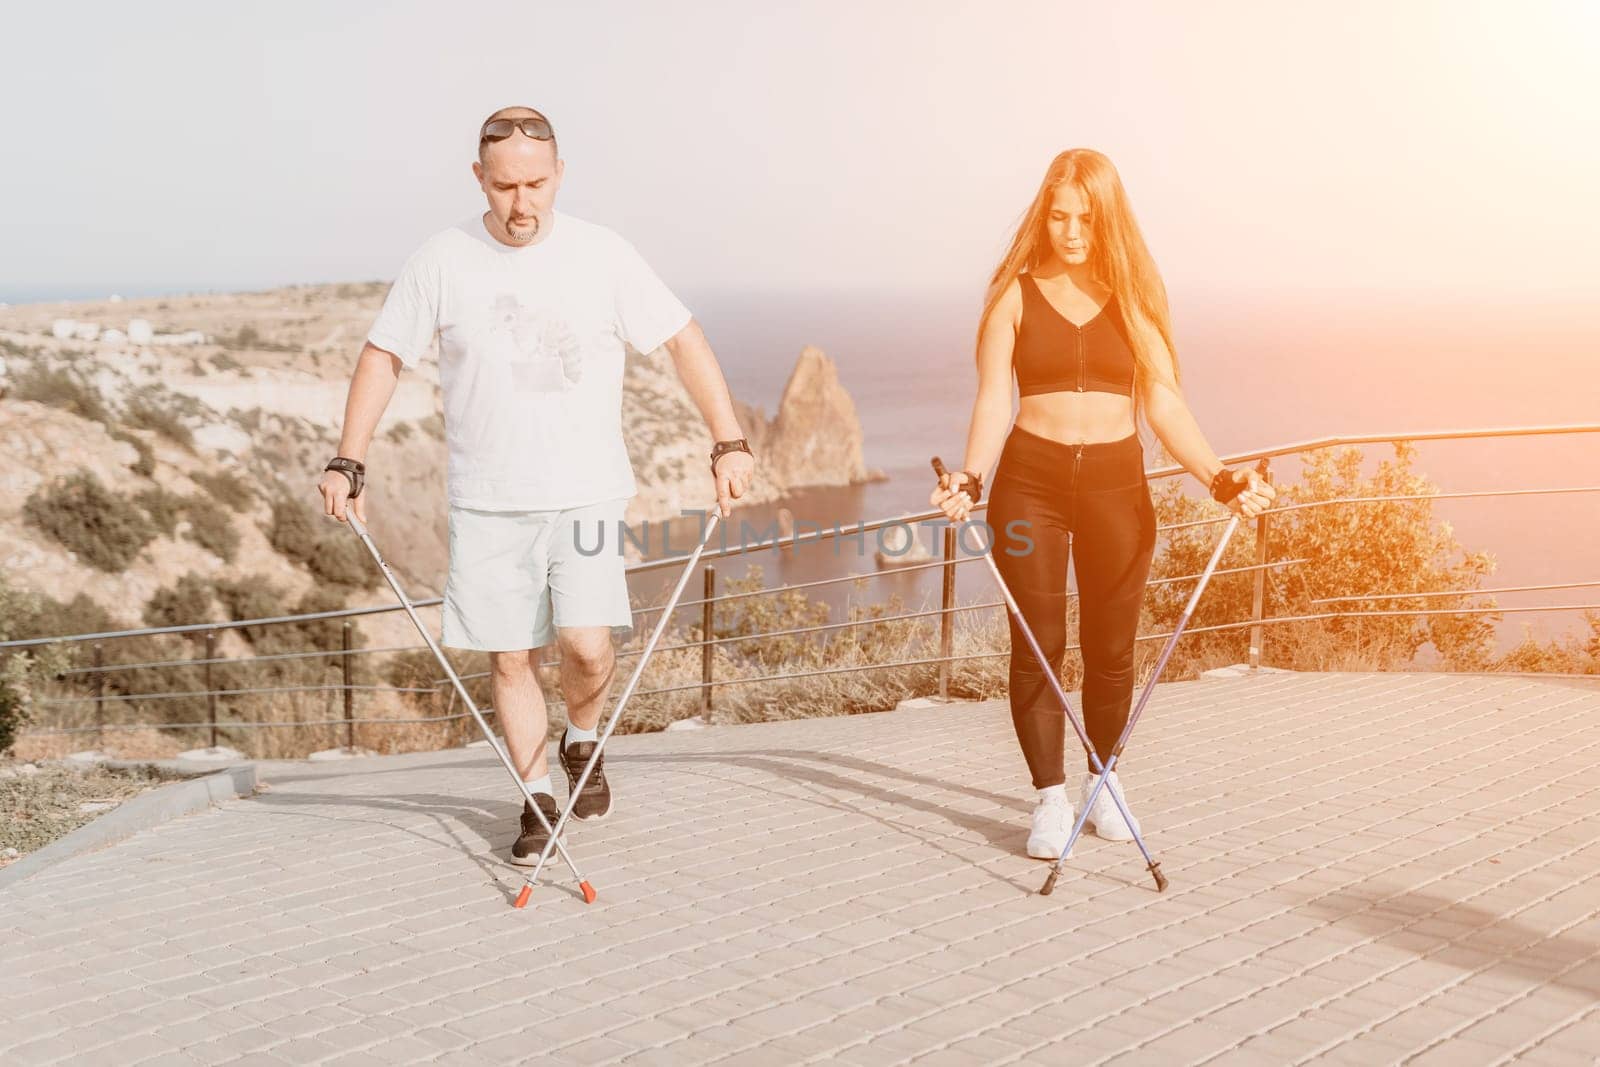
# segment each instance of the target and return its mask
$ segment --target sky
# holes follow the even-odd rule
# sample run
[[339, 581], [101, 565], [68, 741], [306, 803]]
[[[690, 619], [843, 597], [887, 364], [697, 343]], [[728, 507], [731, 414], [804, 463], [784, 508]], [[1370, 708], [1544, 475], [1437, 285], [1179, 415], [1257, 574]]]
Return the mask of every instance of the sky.
[[680, 291], [975, 291], [993, 266], [1054, 153], [1094, 146], [1115, 161], [1169, 288], [1305, 296], [1358, 290], [1584, 298], [1600, 278], [1592, 250], [1600, 243], [1600, 63], [1600, 4], [1579, 1], [1338, 3], [814, 2], [787, 5], [713, 2], [288, 3], [13, 4], [6, 12], [7, 62], [0, 66], [0, 299], [264, 287], [272, 284], [390, 278], [421, 239], [484, 206], [469, 170], [480, 120], [502, 104], [531, 104], [554, 120], [568, 166], [559, 208], [619, 228]]

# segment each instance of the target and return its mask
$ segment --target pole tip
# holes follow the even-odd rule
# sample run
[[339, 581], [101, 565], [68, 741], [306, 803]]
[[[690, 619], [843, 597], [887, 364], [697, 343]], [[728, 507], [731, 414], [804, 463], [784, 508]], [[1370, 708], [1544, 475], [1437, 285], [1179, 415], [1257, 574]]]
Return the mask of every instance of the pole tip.
[[579, 883], [586, 904], [593, 904], [597, 898], [597, 894], [595, 890], [589, 882], [586, 880]]
[[513, 903], [514, 908], [521, 909], [525, 907], [531, 896], [532, 888], [530, 885], [524, 885]]
[[1051, 895], [1055, 886], [1059, 872], [1059, 868], [1053, 868], [1039, 891], [1039, 895], [1046, 896]]
[[1153, 862], [1150, 866], [1150, 870], [1153, 876], [1158, 892], [1164, 892], [1168, 886], [1168, 880], [1161, 870], [1159, 862]]

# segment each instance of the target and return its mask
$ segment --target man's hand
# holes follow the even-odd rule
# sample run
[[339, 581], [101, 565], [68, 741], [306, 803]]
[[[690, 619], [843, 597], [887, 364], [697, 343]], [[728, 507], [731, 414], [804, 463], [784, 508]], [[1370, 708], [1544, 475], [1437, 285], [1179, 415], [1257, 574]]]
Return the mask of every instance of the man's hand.
[[[338, 471], [324, 471], [317, 486], [322, 498], [324, 514], [343, 522], [347, 522], [346, 511], [350, 497], [351, 485], [349, 479], [345, 474]], [[367, 520], [365, 508], [366, 492], [355, 498], [353, 505], [355, 515], [364, 525]]]
[[719, 456], [713, 468], [720, 517], [725, 519], [730, 515], [734, 501], [742, 497], [749, 489], [753, 481], [755, 462], [751, 455], [742, 451], [732, 451]]

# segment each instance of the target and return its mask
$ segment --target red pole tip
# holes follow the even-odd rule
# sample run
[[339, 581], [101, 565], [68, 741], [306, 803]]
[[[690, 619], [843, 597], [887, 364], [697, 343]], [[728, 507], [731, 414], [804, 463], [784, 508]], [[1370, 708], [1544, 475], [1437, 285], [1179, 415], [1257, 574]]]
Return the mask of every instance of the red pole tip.
[[579, 884], [586, 903], [587, 904], [593, 904], [597, 898], [597, 894], [595, 890], [588, 881], [584, 881]]
[[519, 893], [513, 904], [514, 907], [520, 909], [525, 907], [531, 896], [532, 886], [525, 885]]

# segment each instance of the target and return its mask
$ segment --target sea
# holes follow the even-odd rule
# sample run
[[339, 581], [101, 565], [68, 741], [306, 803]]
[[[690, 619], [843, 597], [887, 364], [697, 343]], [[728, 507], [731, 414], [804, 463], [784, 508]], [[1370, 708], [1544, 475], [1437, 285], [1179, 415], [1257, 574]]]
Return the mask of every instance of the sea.
[[[1174, 286], [1171, 295], [1175, 340], [1186, 401], [1211, 445], [1221, 456], [1336, 437], [1600, 424], [1600, 304], [1566, 295], [1436, 292], [1418, 291], [1216, 291]], [[961, 463], [976, 380], [973, 344], [981, 293], [816, 288], [808, 291], [691, 291], [683, 294], [707, 332], [733, 393], [773, 415], [801, 348], [814, 344], [831, 358], [861, 420], [865, 463], [884, 479], [859, 486], [804, 490], [776, 505], [740, 508], [728, 530], [729, 542], [759, 541], [785, 507], [806, 527], [849, 529], [859, 522], [927, 512], [933, 454], [953, 467]], [[1584, 587], [1501, 594], [1499, 604], [1553, 609], [1506, 614], [1496, 632], [1502, 652], [1524, 638], [1588, 634], [1579, 606], [1600, 600], [1600, 433], [1562, 433], [1527, 437], [1420, 443], [1415, 467], [1443, 492], [1519, 491], [1522, 495], [1439, 501], [1434, 509], [1466, 551], [1489, 551], [1497, 564], [1485, 587], [1591, 583]], [[858, 574], [866, 578], [813, 590], [837, 610], [898, 595], [908, 609], [938, 603], [939, 571], [879, 567], [876, 534], [784, 552], [756, 548], [717, 562], [718, 580], [746, 576], [755, 565], [769, 584], [816, 581]], [[201, 290], [195, 286], [79, 287], [58, 292], [0, 292], [11, 303]], [[996, 599], [985, 569], [976, 560], [958, 568], [957, 595], [962, 602]], [[668, 531], [668, 555], [692, 548], [699, 520], [687, 517]], [[635, 592], [647, 598], [662, 594], [672, 575], [636, 576]], [[1300, 468], [1292, 456], [1274, 463], [1276, 481], [1293, 481]], [[1393, 449], [1375, 444], [1362, 447], [1368, 472]], [[916, 536], [936, 551], [935, 532], [921, 528]], [[1529, 490], [1587, 488], [1590, 492], [1536, 493]], [[1186, 477], [1188, 492], [1204, 496], [1196, 481]], [[648, 555], [663, 554], [659, 536]]]
[[[1219, 456], [1347, 436], [1600, 424], [1600, 312], [1593, 303], [1557, 299], [1470, 297], [1459, 294], [1333, 293], [1251, 294], [1178, 291], [1171, 295], [1175, 340], [1186, 401]], [[886, 480], [848, 488], [807, 490], [783, 502], [797, 520], [824, 527], [927, 512], [933, 454], [957, 467], [963, 455], [976, 380], [973, 351], [978, 293], [696, 293], [692, 302], [735, 394], [773, 414], [800, 349], [815, 344], [831, 357], [862, 423], [864, 460]], [[1419, 443], [1415, 468], [1443, 492], [1590, 488], [1589, 492], [1484, 497], [1436, 502], [1435, 511], [1465, 550], [1491, 552], [1497, 568], [1482, 584], [1495, 587], [1590, 582], [1590, 587], [1501, 594], [1499, 605], [1557, 609], [1504, 615], [1496, 631], [1500, 652], [1530, 635], [1541, 639], [1589, 632], [1576, 605], [1600, 605], [1600, 432]], [[871, 580], [818, 590], [838, 608], [899, 595], [908, 608], [937, 604], [939, 572], [878, 567], [876, 534], [788, 552], [748, 552], [718, 564], [719, 574], [739, 576], [759, 564], [768, 583], [812, 581], [849, 574], [871, 575]], [[960, 601], [997, 600], [981, 562], [957, 567]], [[754, 540], [776, 520], [777, 506], [737, 510]], [[1361, 445], [1367, 473], [1394, 453], [1390, 445]], [[1294, 481], [1300, 473], [1296, 457], [1275, 461], [1275, 481]], [[674, 533], [673, 552], [693, 546], [694, 524]], [[924, 528], [916, 536], [937, 552], [936, 533]], [[1186, 475], [1187, 491], [1203, 498], [1203, 487]]]

